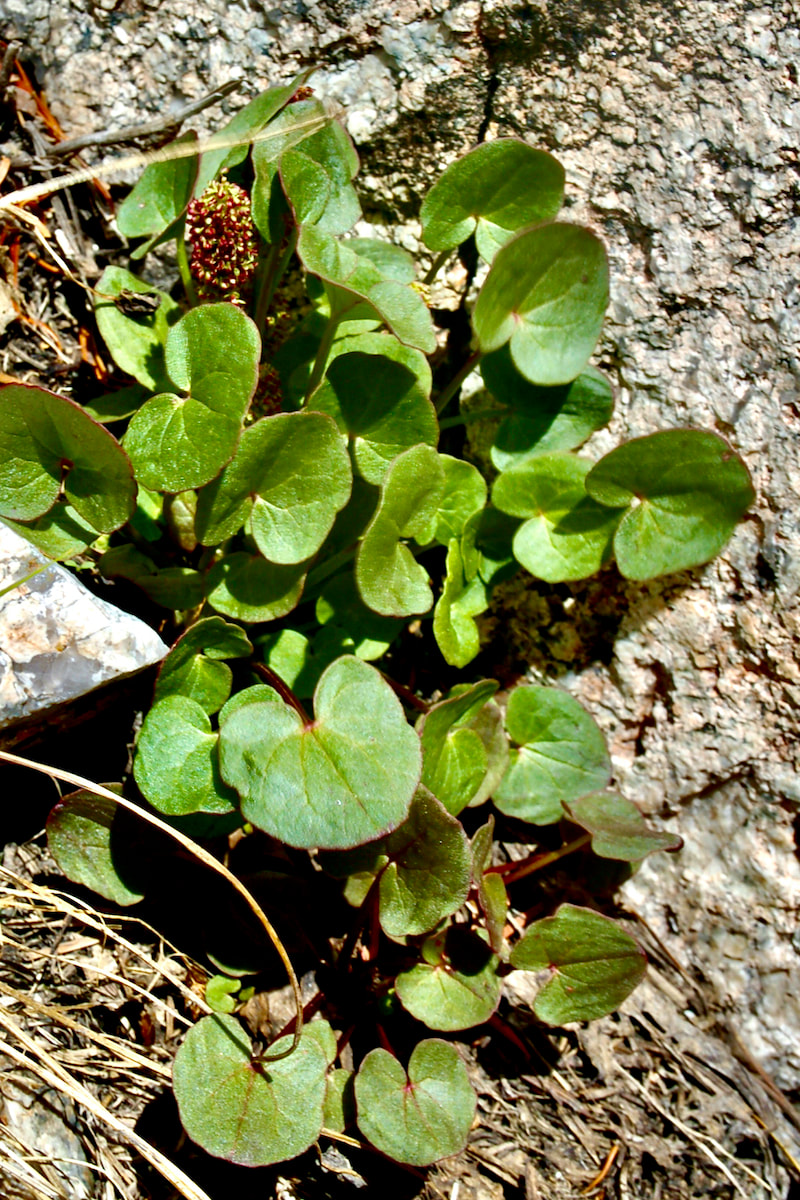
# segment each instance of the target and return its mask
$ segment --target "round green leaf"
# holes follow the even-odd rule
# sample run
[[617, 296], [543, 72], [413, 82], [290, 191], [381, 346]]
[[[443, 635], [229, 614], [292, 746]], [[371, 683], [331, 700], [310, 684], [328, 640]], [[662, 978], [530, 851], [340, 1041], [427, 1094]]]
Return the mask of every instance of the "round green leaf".
[[569, 819], [590, 833], [592, 850], [600, 857], [630, 862], [638, 862], [649, 854], [659, 850], [676, 851], [683, 845], [681, 838], [666, 831], [658, 831], [649, 826], [634, 803], [614, 792], [597, 791], [563, 805]]
[[[123, 268], [110, 266], [102, 274], [96, 288], [94, 307], [99, 331], [117, 365], [151, 392], [163, 391], [170, 385], [166, 370], [164, 354], [166, 341], [170, 326], [178, 319], [180, 312], [179, 305], [165, 293], [159, 291]], [[145, 294], [158, 297], [158, 306], [152, 314], [139, 316], [127, 316], [114, 301], [124, 293]], [[141, 402], [140, 397], [131, 411], [135, 411]]]
[[498, 958], [481, 937], [462, 926], [452, 926], [446, 931], [428, 939], [422, 947], [423, 961], [397, 976], [396, 991], [405, 1009], [414, 1017], [432, 1029], [450, 1032], [471, 1028], [486, 1022], [495, 1010], [500, 999], [501, 983], [497, 973]]
[[421, 545], [432, 539], [444, 488], [444, 469], [436, 452], [429, 446], [417, 445], [399, 455], [392, 463], [384, 478], [379, 506], [366, 531], [356, 557], [356, 581], [360, 594], [369, 608], [383, 615], [400, 617], [425, 612], [431, 607], [433, 598], [426, 571], [416, 562], [404, 539], [415, 538]]
[[488, 768], [488, 756], [482, 740], [466, 723], [482, 709], [498, 687], [494, 680], [483, 680], [469, 688], [432, 706], [421, 719], [418, 726], [423, 752], [423, 767], [422, 782], [440, 801], [451, 814], [456, 815], [469, 804], [482, 784]]
[[438, 426], [434, 408], [430, 400], [431, 372], [425, 356], [386, 333], [368, 333], [335, 341], [324, 380], [311, 396], [308, 408], [329, 414], [351, 442], [355, 464], [363, 478], [372, 483], [380, 485], [391, 461], [401, 452], [422, 442], [435, 448], [438, 441]]
[[220, 716], [220, 761], [223, 778], [238, 790], [246, 819], [287, 844], [300, 847], [347, 848], [372, 840], [401, 824], [406, 816], [421, 772], [420, 744], [391, 688], [376, 670], [353, 656], [335, 661], [323, 674], [315, 691], [315, 720], [306, 725], [296, 711], [286, 705], [257, 700]]
[[348, 453], [332, 419], [320, 413], [300, 412], [265, 417], [244, 430], [235, 456], [219, 477], [199, 494], [195, 525], [201, 543], [215, 546], [234, 534], [249, 515], [250, 530], [259, 549], [272, 563], [297, 564], [317, 553], [332, 527], [337, 513], [346, 505], [351, 493], [351, 471]]
[[553, 219], [561, 207], [564, 185], [564, 169], [554, 157], [515, 138], [499, 138], [482, 144], [449, 166], [426, 196], [420, 212], [423, 240], [431, 250], [440, 251], [455, 248], [475, 231], [480, 254], [489, 262], [498, 245], [524, 226]]
[[476, 1097], [469, 1082], [466, 1068], [455, 1047], [438, 1039], [427, 1039], [416, 1046], [411, 1056], [407, 1073], [396, 1058], [384, 1049], [375, 1049], [366, 1056], [356, 1076], [355, 1088], [359, 1129], [377, 1149], [392, 1159], [415, 1166], [425, 1166], [462, 1150], [466, 1143], [476, 1110]]
[[162, 663], [156, 683], [154, 703], [170, 695], [180, 694], [195, 701], [209, 714], [218, 711], [227, 700], [231, 690], [232, 674], [230, 667], [222, 660], [249, 656], [254, 648], [240, 627], [214, 616], [195, 622], [175, 643]]
[[246, 623], [276, 620], [286, 615], [296, 607], [301, 597], [305, 581], [307, 564], [282, 565], [269, 562], [260, 555], [238, 552], [226, 556], [215, 564], [208, 573], [205, 583], [206, 597], [213, 610]]
[[[291, 1055], [278, 1061], [261, 1063], [255, 1062], [252, 1046], [235, 1017], [217, 1014], [203, 1018], [192, 1027], [177, 1053], [174, 1064], [173, 1085], [181, 1120], [189, 1137], [209, 1153], [243, 1166], [262, 1166], [296, 1157], [313, 1144], [321, 1132], [329, 1055], [328, 1048], [315, 1027], [328, 1024], [317, 1021], [304, 1028], [299, 1045]], [[291, 1038], [283, 1038], [269, 1049], [273, 1054], [287, 1048]]]
[[601, 459], [586, 477], [586, 491], [597, 501], [606, 505], [629, 505], [614, 536], [614, 551], [620, 571], [630, 579], [643, 580], [697, 566], [711, 559], [723, 548], [740, 518], [753, 501], [754, 493], [747, 467], [722, 438], [712, 433], [690, 430], [664, 431], [627, 442]]
[[510, 696], [506, 717], [506, 730], [517, 748], [511, 750], [509, 767], [494, 797], [496, 807], [508, 815], [541, 825], [552, 824], [563, 817], [562, 801], [569, 801], [606, 786], [610, 780], [611, 766], [602, 733], [591, 717], [573, 697], [557, 688], [528, 686], [515, 689]]
[[234, 807], [235, 797], [222, 782], [217, 763], [217, 734], [213, 732], [207, 714], [196, 701], [180, 695], [169, 695], [152, 706], [145, 719], [138, 740], [134, 768], [134, 777], [144, 796], [159, 811], [172, 815], [183, 815], [195, 812], [229, 812]]
[[511, 515], [528, 518], [513, 535], [513, 550], [518, 562], [535, 576], [552, 583], [588, 578], [602, 568], [611, 558], [614, 533], [620, 519], [620, 511], [603, 506], [586, 494], [585, 479], [591, 467], [591, 462], [567, 453], [542, 455], [525, 461], [498, 477], [493, 487], [492, 500], [497, 508]]
[[54, 806], [47, 820], [48, 849], [63, 873], [72, 881], [89, 888], [108, 900], [121, 906], [130, 906], [143, 898], [144, 893], [131, 885], [131, 881], [121, 872], [117, 856], [114, 835], [114, 825], [119, 809], [113, 801], [86, 791], [79, 791], [65, 797]]
[[534, 999], [533, 1011], [539, 1019], [551, 1025], [596, 1019], [614, 1010], [634, 989], [643, 977], [646, 967], [645, 955], [637, 943], [612, 920], [592, 910], [564, 903], [554, 915], [532, 924], [511, 952], [510, 961], [514, 968], [535, 971], [547, 971], [551, 974]]
[[99, 532], [112, 532], [127, 521], [134, 509], [136, 489], [129, 460], [116, 439], [101, 425], [92, 420], [79, 405], [63, 397], [34, 386], [14, 384], [0, 388], [0, 516], [21, 521], [38, 519], [52, 508], [62, 491], [79, 517]]
[[200, 306], [187, 312], [168, 334], [165, 353], [166, 369], [179, 394], [165, 393], [151, 398], [133, 415], [123, 442], [132, 460], [137, 479], [152, 490], [175, 493], [204, 485], [217, 475], [233, 455], [240, 436], [242, 422], [257, 383], [261, 341], [254, 323], [233, 304], [221, 303]]
[[480, 368], [486, 387], [493, 397], [512, 411], [499, 424], [491, 451], [492, 463], [501, 471], [505, 471], [536, 455], [577, 448], [594, 432], [608, 424], [613, 410], [613, 393], [605, 375], [589, 366], [571, 383], [554, 387], [541, 387], [530, 383], [516, 370], [507, 344], [482, 360]]
[[575, 378], [584, 367], [597, 341], [608, 301], [608, 266], [605, 251], [599, 240], [587, 230], [575, 225], [554, 223], [540, 226], [517, 235], [498, 252], [473, 311], [473, 324], [481, 352], [488, 353], [510, 342], [510, 354], [518, 370], [530, 381], [541, 385], [565, 384]]

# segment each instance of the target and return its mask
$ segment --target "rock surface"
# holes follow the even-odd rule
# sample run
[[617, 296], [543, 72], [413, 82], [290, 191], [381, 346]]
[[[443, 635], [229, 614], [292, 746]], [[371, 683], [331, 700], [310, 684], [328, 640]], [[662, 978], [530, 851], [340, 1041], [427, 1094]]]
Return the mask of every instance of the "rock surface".
[[12, 588], [0, 597], [0, 733], [24, 721], [45, 719], [57, 708], [83, 696], [106, 683], [129, 676], [162, 660], [168, 647], [148, 625], [93, 595], [70, 571], [45, 557], [15, 532], [0, 523], [0, 592]]
[[569, 217], [588, 222], [604, 237], [612, 257], [613, 301], [597, 359], [618, 387], [616, 421], [591, 449], [600, 454], [622, 437], [688, 424], [718, 430], [745, 456], [758, 489], [758, 502], [720, 560], [701, 570], [640, 588], [615, 582], [602, 598], [614, 646], [587, 655], [585, 669], [564, 676], [564, 643], [579, 649], [598, 589], [579, 587], [556, 621], [550, 602], [538, 606], [541, 618], [553, 622], [550, 658], [540, 664], [584, 700], [610, 735], [618, 781], [648, 812], [666, 817], [688, 840], [682, 856], [653, 860], [628, 887], [628, 896], [678, 958], [709, 981], [766, 1069], [786, 1088], [800, 1085], [800, 961], [797, 936], [800, 884], [793, 829], [800, 798], [797, 728], [800, 555], [797, 253], [798, 29], [790, 0], [690, 0], [682, 6], [638, 0], [400, 0], [389, 7], [359, 0], [277, 1], [270, 7], [214, 0], [147, 1], [1, 0], [11, 24], [26, 43], [54, 109], [70, 133], [129, 122], [190, 100], [236, 74], [253, 90], [288, 78], [299, 66], [319, 62], [318, 90], [347, 106], [348, 127], [360, 145], [366, 217], [377, 224], [399, 215], [402, 241], [414, 249], [419, 201], [430, 181], [457, 152], [483, 138], [514, 132], [559, 155], [568, 172]]

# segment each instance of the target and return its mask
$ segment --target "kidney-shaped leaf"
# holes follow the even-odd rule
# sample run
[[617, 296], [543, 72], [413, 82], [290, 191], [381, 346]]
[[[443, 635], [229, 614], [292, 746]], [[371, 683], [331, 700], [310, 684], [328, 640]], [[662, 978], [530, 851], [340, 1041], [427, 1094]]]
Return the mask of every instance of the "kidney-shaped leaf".
[[182, 695], [197, 702], [207, 714], [215, 713], [227, 700], [231, 689], [232, 673], [224, 659], [250, 656], [253, 646], [240, 626], [231, 624], [214, 615], [191, 625], [172, 647], [161, 666], [155, 688], [154, 701], [159, 701], [169, 695]]
[[194, 528], [203, 545], [216, 545], [236, 533], [246, 519], [257, 547], [271, 562], [296, 565], [316, 553], [332, 527], [337, 513], [344, 507], [351, 494], [351, 471], [348, 453], [332, 419], [319, 413], [299, 412], [264, 417], [243, 432], [235, 457], [219, 477], [200, 493]]
[[499, 138], [480, 145], [448, 167], [424, 198], [420, 214], [424, 242], [431, 250], [440, 251], [455, 248], [475, 231], [480, 253], [489, 261], [498, 245], [524, 226], [553, 219], [561, 207], [564, 185], [564, 169], [554, 157], [515, 138]]
[[391, 688], [374, 668], [354, 657], [342, 657], [325, 670], [315, 691], [315, 720], [306, 725], [294, 709], [258, 698], [252, 703], [240, 702], [231, 714], [224, 708], [220, 718], [220, 761], [223, 778], [238, 790], [246, 819], [287, 844], [300, 847], [349, 848], [374, 839], [399, 825], [406, 817], [421, 771], [420, 744]]
[[120, 869], [114, 842], [114, 823], [120, 810], [113, 801], [86, 791], [79, 791], [65, 797], [54, 806], [47, 820], [48, 848], [63, 873], [72, 881], [87, 887], [114, 903], [124, 906], [135, 905], [144, 895]]
[[481, 352], [488, 353], [510, 342], [510, 354], [518, 370], [532, 383], [554, 385], [570, 382], [583, 370], [598, 338], [608, 300], [608, 266], [604, 247], [591, 232], [573, 224], [551, 223], [518, 234], [498, 252], [475, 305], [473, 323]]
[[[324, 1025], [330, 1034], [327, 1022], [315, 1022], [304, 1028], [299, 1045], [293, 1053], [279, 1061], [259, 1063], [239, 1022], [232, 1016], [217, 1014], [203, 1018], [191, 1028], [177, 1053], [174, 1065], [173, 1084], [181, 1120], [189, 1137], [209, 1153], [243, 1166], [262, 1166], [296, 1157], [314, 1143], [322, 1129], [327, 1071], [331, 1058], [326, 1039], [316, 1027]], [[275, 1054], [288, 1047], [290, 1038], [283, 1038], [269, 1050]]]
[[423, 960], [397, 977], [396, 990], [403, 1006], [414, 1017], [432, 1029], [448, 1032], [471, 1028], [488, 1020], [499, 1003], [501, 983], [497, 974], [498, 958], [482, 938], [462, 926], [451, 926], [448, 930], [428, 939], [422, 947]]
[[180, 394], [166, 393], [152, 397], [133, 415], [123, 442], [131, 457], [137, 478], [151, 490], [175, 493], [206, 484], [218, 474], [233, 455], [241, 430], [241, 423], [257, 384], [260, 340], [255, 324], [232, 303], [202, 305], [187, 312], [168, 334], [165, 355], [167, 373]]
[[52, 509], [62, 491], [76, 513], [98, 531], [110, 532], [121, 526], [133, 512], [136, 493], [130, 462], [118, 442], [104, 427], [93, 420], [74, 402], [35, 386], [13, 384], [0, 388], [0, 516], [22, 521], [36, 519]]
[[606, 786], [610, 777], [610, 762], [602, 733], [591, 717], [573, 697], [557, 688], [528, 686], [518, 688], [511, 694], [506, 715], [506, 730], [517, 748], [511, 750], [509, 767], [494, 797], [497, 807], [506, 814], [541, 825], [554, 823], [563, 817], [562, 801], [569, 801]]
[[630, 579], [643, 580], [696, 566], [711, 559], [724, 547], [736, 524], [753, 501], [754, 493], [747, 467], [722, 438], [713, 433], [690, 430], [663, 431], [624, 443], [599, 461], [586, 478], [586, 488], [591, 497], [605, 505], [630, 506], [620, 522], [614, 540], [614, 552], [621, 573]]
[[611, 558], [614, 532], [620, 519], [620, 510], [606, 507], [587, 495], [584, 481], [591, 466], [590, 462], [568, 453], [553, 453], [528, 459], [497, 477], [491, 498], [497, 508], [510, 515], [528, 518], [513, 535], [513, 550], [518, 562], [535, 576], [552, 583], [583, 579], [598, 572]]
[[665, 831], [659, 831], [650, 827], [635, 804], [617, 793], [598, 791], [564, 804], [568, 818], [591, 833], [592, 850], [600, 857], [635, 863], [657, 850], [676, 851], [683, 845], [681, 837]]
[[435, 448], [438, 441], [438, 426], [434, 408], [430, 400], [431, 372], [425, 356], [415, 349], [405, 346], [390, 334], [368, 333], [335, 341], [324, 380], [310, 398], [308, 408], [330, 414], [352, 444], [354, 460], [362, 477], [371, 483], [381, 484], [391, 461], [404, 450], [422, 442]]
[[413, 538], [423, 545], [433, 537], [444, 488], [444, 470], [438, 455], [430, 446], [417, 445], [399, 455], [392, 463], [384, 479], [379, 506], [360, 544], [356, 560], [356, 580], [360, 594], [369, 608], [385, 616], [405, 616], [428, 611], [433, 599], [426, 571], [417, 563], [404, 540]]
[[230, 812], [237, 799], [221, 781], [217, 761], [217, 734], [213, 732], [206, 712], [195, 700], [179, 695], [168, 695], [153, 706], [146, 716], [139, 736], [134, 764], [134, 777], [144, 796], [157, 810], [170, 815], [183, 815], [196, 812]]
[[363, 1061], [355, 1080], [358, 1127], [371, 1143], [389, 1158], [415, 1166], [424, 1166], [456, 1153], [464, 1148], [475, 1115], [476, 1097], [470, 1084], [465, 1066], [455, 1047], [439, 1039], [428, 1039], [418, 1043], [411, 1056], [407, 1072], [396, 1058], [384, 1049], [373, 1049]]
[[593, 432], [608, 424], [613, 410], [613, 396], [610, 384], [604, 375], [590, 366], [570, 383], [552, 387], [541, 387], [527, 381], [516, 368], [508, 344], [482, 359], [480, 370], [486, 387], [493, 397], [511, 410], [498, 426], [491, 452], [492, 463], [502, 472], [536, 455], [579, 447]]
[[646, 969], [645, 955], [637, 943], [612, 920], [594, 911], [565, 903], [554, 914], [531, 925], [511, 952], [510, 961], [514, 968], [551, 973], [534, 1000], [533, 1011], [539, 1019], [550, 1025], [596, 1019], [614, 1010], [638, 985]]

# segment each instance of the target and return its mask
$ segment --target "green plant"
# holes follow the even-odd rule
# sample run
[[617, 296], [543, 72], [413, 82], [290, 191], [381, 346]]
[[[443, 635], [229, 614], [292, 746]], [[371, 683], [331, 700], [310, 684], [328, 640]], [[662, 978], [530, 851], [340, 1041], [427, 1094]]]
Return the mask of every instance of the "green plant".
[[[326, 1131], [353, 1129], [388, 1156], [421, 1167], [463, 1147], [476, 1105], [464, 1063], [446, 1036], [493, 1020], [508, 969], [542, 972], [532, 1012], [549, 1025], [597, 1017], [617, 1007], [644, 973], [643, 952], [610, 918], [567, 900], [508, 940], [508, 889], [572, 853], [594, 872], [604, 859], [630, 870], [651, 851], [677, 848], [679, 840], [649, 828], [633, 804], [609, 789], [612, 768], [600, 729], [572, 697], [555, 687], [518, 687], [502, 709], [494, 680], [463, 680], [432, 701], [393, 683], [377, 666], [412, 620], [427, 617], [446, 665], [463, 670], [480, 651], [480, 618], [496, 585], [522, 567], [546, 583], [580, 580], [615, 562], [622, 575], [639, 581], [704, 563], [721, 549], [753, 497], [747, 468], [720, 437], [704, 431], [667, 430], [629, 441], [595, 462], [574, 452], [612, 417], [611, 385], [589, 362], [608, 300], [608, 267], [602, 243], [589, 230], [557, 220], [565, 178], [557, 160], [511, 137], [483, 144], [447, 169], [421, 205], [422, 241], [437, 257], [426, 281], [471, 237], [488, 270], [472, 312], [473, 350], [434, 395], [431, 363], [442, 373], [437, 332], [409, 254], [393, 244], [347, 235], [361, 213], [353, 183], [359, 160], [343, 128], [304, 87], [305, 76], [254, 99], [209, 150], [185, 140], [181, 157], [150, 165], [118, 211], [119, 228], [140, 243], [133, 258], [174, 238], [185, 294], [181, 304], [118, 266], [107, 269], [97, 288], [96, 319], [111, 354], [135, 384], [84, 407], [36, 387], [8, 385], [0, 403], [0, 515], [55, 558], [94, 552], [102, 575], [129, 580], [172, 615], [178, 637], [163, 664], [138, 742], [133, 773], [141, 794], [166, 821], [208, 839], [231, 833], [278, 856], [283, 889], [314, 892], [320, 990], [311, 1019], [260, 1052], [233, 1014], [242, 1001], [233, 961], [206, 994], [219, 1011], [195, 1024], [175, 1060], [175, 1092], [188, 1135], [212, 1153], [252, 1166], [295, 1156]], [[141, 899], [116, 836], [112, 795], [100, 806], [80, 793], [57, 804], [49, 823], [50, 847], [65, 873], [122, 905]], [[495, 856], [495, 817], [474, 812], [492, 798], [502, 820], [523, 822], [540, 848], [519, 862]], [[466, 424], [489, 421], [492, 483], [459, 453]], [[457, 410], [460, 385], [478, 370], [484, 399]], [[335, 1066], [356, 1026], [358, 1070]], [[305, 280], [308, 296], [298, 301], [285, 281]], [[338, 896], [355, 910], [343, 932]], [[404, 1067], [389, 1046], [410, 1053]]]

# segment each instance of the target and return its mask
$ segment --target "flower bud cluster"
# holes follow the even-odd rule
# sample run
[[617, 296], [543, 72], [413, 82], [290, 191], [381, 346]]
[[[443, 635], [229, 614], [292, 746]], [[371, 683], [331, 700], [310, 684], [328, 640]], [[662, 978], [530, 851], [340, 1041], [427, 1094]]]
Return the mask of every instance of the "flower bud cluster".
[[242, 306], [248, 299], [258, 260], [257, 234], [252, 220], [250, 197], [243, 188], [223, 178], [210, 184], [200, 197], [190, 203], [187, 213], [187, 239], [191, 245], [190, 271], [196, 284], [199, 298], [206, 300], [226, 300]]

